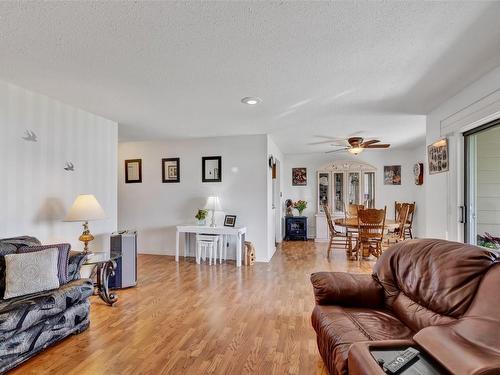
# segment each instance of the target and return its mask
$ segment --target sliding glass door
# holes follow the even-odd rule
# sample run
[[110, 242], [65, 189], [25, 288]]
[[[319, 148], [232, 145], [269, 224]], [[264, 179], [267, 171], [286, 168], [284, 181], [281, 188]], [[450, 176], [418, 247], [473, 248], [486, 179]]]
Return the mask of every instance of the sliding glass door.
[[462, 218], [465, 224], [465, 236], [466, 242], [481, 246], [499, 248], [500, 244], [500, 119], [468, 132], [464, 133], [465, 155], [465, 208]]

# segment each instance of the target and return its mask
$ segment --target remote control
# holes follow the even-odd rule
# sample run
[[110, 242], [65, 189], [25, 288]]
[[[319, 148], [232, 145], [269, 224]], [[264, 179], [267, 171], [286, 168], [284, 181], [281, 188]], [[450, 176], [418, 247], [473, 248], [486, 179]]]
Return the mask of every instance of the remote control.
[[408, 365], [420, 352], [412, 347], [408, 347], [405, 351], [400, 352], [400, 354], [392, 360], [384, 364], [385, 371], [389, 374], [396, 374], [402, 369]]

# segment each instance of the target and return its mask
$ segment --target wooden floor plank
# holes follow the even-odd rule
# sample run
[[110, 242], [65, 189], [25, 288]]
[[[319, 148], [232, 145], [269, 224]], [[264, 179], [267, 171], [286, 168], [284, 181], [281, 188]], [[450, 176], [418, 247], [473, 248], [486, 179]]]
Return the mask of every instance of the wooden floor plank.
[[50, 348], [11, 372], [12, 375], [39, 374], [91, 375], [104, 374], [306, 374], [326, 375], [326, 371], [316, 348], [315, 335], [310, 323], [310, 316], [314, 303], [309, 277], [313, 271], [345, 271], [359, 273], [371, 272], [374, 261], [347, 261], [345, 251], [341, 249], [334, 250], [330, 259], [326, 259], [326, 245], [309, 242], [285, 242], [278, 250], [270, 263], [257, 263], [251, 267], [236, 268], [234, 262], [213, 266], [205, 264], [198, 265], [191, 259], [175, 262], [173, 257], [148, 255], [139, 255], [139, 281], [137, 287], [118, 291], [120, 301], [113, 307], [109, 307], [96, 297], [91, 298], [91, 327], [81, 335], [72, 336]]

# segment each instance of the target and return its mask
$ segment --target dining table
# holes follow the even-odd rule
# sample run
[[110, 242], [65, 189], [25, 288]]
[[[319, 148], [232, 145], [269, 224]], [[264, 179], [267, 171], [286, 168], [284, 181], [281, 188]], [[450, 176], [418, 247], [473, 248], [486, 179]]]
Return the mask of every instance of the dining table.
[[[334, 220], [334, 225], [341, 227], [346, 228], [346, 233], [352, 232], [358, 229], [358, 217], [349, 217], [347, 218], [338, 218]], [[393, 230], [397, 228], [399, 224], [396, 220], [385, 218], [385, 230]], [[352, 238], [349, 238], [348, 245], [348, 253], [351, 254], [358, 251], [360, 246], [359, 241], [356, 241], [356, 245], [352, 248]], [[370, 255], [370, 249], [363, 248], [363, 252], [362, 256], [367, 259]]]

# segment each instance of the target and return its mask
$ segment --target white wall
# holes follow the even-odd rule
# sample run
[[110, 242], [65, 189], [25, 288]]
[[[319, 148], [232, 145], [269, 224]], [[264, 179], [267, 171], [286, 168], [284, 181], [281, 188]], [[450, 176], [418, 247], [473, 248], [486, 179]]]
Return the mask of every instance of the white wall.
[[[118, 198], [119, 204], [118, 219], [119, 229], [138, 229], [138, 252], [145, 253], [171, 255], [175, 254], [175, 226], [180, 224], [195, 223], [194, 216], [199, 208], [203, 208], [207, 195], [219, 195], [225, 213], [237, 215], [237, 226], [247, 226], [246, 239], [253, 242], [256, 248], [257, 261], [268, 261], [267, 208], [267, 137], [263, 135], [206, 138], [160, 142], [139, 142], [123, 143], [119, 144], [118, 179]], [[201, 183], [201, 156], [218, 156], [222, 156], [222, 183]], [[180, 157], [180, 183], [162, 183], [161, 166], [161, 158]], [[142, 159], [142, 183], [124, 184], [124, 159]]]
[[280, 198], [278, 203], [273, 209], [273, 190], [272, 186], [273, 182], [272, 175], [272, 169], [268, 167], [267, 180], [267, 227], [268, 249], [268, 259], [271, 259], [276, 249], [275, 243], [277, 238], [279, 241], [282, 237], [281, 218], [283, 210], [282, 205], [283, 200], [280, 194], [283, 190], [284, 178], [283, 174], [284, 162], [284, 157], [281, 151], [274, 141], [271, 135], [267, 135], [267, 157], [273, 156], [279, 167], [277, 171], [277, 180], [275, 188], [275, 194]]
[[500, 66], [472, 84], [428, 114], [426, 129], [426, 143], [430, 144], [445, 136], [449, 138], [450, 164], [451, 171], [426, 177], [428, 182], [425, 186], [426, 212], [426, 228], [427, 236], [461, 241], [463, 237], [463, 225], [459, 223], [458, 206], [463, 205], [463, 141], [462, 132], [483, 124], [500, 116]]
[[[399, 150], [395, 149], [366, 151], [355, 157], [346, 153], [339, 156], [324, 153], [304, 154], [285, 154], [284, 183], [284, 199], [290, 199], [294, 201], [301, 199], [308, 201], [308, 206], [304, 213], [308, 218], [308, 238], [315, 238], [315, 215], [317, 211], [317, 185], [316, 172], [328, 163], [338, 160], [358, 160], [369, 164], [377, 168], [376, 177], [375, 206], [379, 208], [387, 205], [387, 217], [394, 217], [394, 201], [416, 202], [416, 210], [414, 220], [414, 234], [419, 237], [424, 236], [422, 219], [425, 215], [424, 194], [425, 178], [424, 185], [415, 185], [413, 174], [413, 165], [418, 162], [423, 162], [425, 157], [424, 144], [410, 150]], [[402, 165], [402, 185], [384, 185], [383, 178], [383, 165]], [[293, 167], [307, 167], [307, 186], [292, 186], [292, 171]]]
[[[116, 229], [117, 197], [116, 182], [117, 136], [117, 124], [113, 122], [38, 94], [26, 90], [10, 84], [0, 82], [0, 147], [2, 158], [0, 165], [0, 238], [21, 235], [30, 235], [38, 237], [43, 243], [70, 242], [74, 249], [82, 249], [82, 244], [77, 240], [82, 231], [81, 223], [68, 223], [62, 221], [68, 209], [78, 194], [87, 193], [94, 194], [103, 207], [107, 215], [107, 219], [90, 223], [90, 229], [97, 239], [90, 244], [93, 250], [107, 250], [109, 246], [109, 234]], [[37, 142], [29, 142], [22, 139], [27, 128], [37, 135]], [[71, 161], [74, 165], [74, 172], [64, 170], [66, 161]]]

